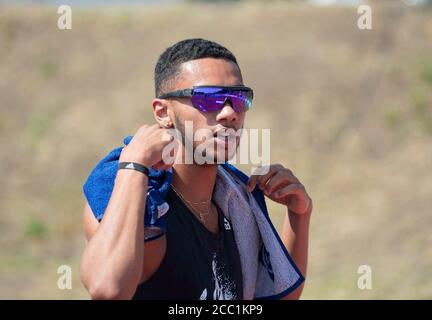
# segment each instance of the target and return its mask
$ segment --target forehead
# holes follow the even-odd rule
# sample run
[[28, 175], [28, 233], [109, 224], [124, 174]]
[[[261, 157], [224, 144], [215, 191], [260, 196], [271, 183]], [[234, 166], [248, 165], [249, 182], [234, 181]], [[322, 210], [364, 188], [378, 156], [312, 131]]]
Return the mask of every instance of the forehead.
[[223, 85], [227, 86], [234, 85], [239, 85], [243, 84], [241, 73], [237, 65], [230, 61], [222, 59], [210, 58], [205, 58], [189, 61], [184, 63], [180, 66], [181, 70], [181, 75], [176, 84], [176, 88], [187, 88], [199, 85]]

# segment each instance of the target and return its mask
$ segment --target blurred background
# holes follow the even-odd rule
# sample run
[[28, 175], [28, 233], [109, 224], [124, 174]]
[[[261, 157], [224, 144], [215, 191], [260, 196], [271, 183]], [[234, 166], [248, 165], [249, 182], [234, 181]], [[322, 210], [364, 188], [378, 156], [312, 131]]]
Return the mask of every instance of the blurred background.
[[[150, 103], [154, 94], [153, 71], [158, 56], [165, 48], [182, 39], [200, 37], [218, 42], [230, 49], [238, 59], [246, 84], [254, 88], [256, 99], [246, 121], [247, 128], [271, 128], [271, 161], [282, 163], [293, 170], [304, 184], [314, 201], [310, 240], [310, 259], [303, 299], [421, 299], [432, 298], [432, 32], [432, 6], [423, 0], [365, 1], [310, 0], [306, 1], [0, 1], [0, 299], [89, 299], [79, 279], [79, 262], [85, 243], [81, 225], [84, 202], [82, 185], [91, 169], [109, 150], [121, 145], [123, 136], [134, 133], [141, 124], [153, 122]], [[363, 3], [372, 6], [373, 30], [358, 30], [357, 6]], [[69, 4], [72, 9], [72, 30], [57, 29], [59, 4]], [[359, 265], [369, 265], [372, 269], [372, 290], [360, 290], [357, 286]], [[61, 265], [72, 266], [72, 290], [59, 290], [57, 268]], [[280, 231], [285, 208], [268, 202], [273, 222]]]

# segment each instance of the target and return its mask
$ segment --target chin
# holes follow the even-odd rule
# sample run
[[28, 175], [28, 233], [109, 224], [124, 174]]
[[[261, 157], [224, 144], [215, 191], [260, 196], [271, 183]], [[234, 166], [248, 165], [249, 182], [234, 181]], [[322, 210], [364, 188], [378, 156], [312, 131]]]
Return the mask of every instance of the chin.
[[[234, 157], [236, 153], [236, 148], [232, 150], [227, 149], [223, 150], [215, 150], [213, 154], [212, 158], [214, 161], [214, 163], [219, 163], [219, 164], [224, 163], [228, 161]], [[219, 162], [218, 161], [219, 158]]]
[[234, 142], [234, 146], [232, 143], [226, 144], [214, 143], [216, 142], [211, 140], [206, 143], [195, 146], [194, 151], [194, 156], [200, 157], [200, 160], [196, 159], [196, 163], [215, 164], [222, 164], [228, 161], [233, 158], [236, 154], [238, 143]]

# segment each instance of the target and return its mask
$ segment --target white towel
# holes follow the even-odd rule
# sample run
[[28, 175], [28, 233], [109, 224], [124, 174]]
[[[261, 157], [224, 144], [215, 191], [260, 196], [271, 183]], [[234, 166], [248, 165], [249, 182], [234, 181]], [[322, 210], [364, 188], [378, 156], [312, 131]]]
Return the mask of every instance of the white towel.
[[218, 166], [214, 195], [214, 199], [225, 215], [231, 222], [240, 257], [243, 279], [243, 296], [244, 300], [259, 299], [273, 299], [282, 297], [297, 287], [305, 280], [287, 252], [269, 218], [261, 209], [253, 195], [246, 190], [246, 185], [236, 176], [220, 166]]

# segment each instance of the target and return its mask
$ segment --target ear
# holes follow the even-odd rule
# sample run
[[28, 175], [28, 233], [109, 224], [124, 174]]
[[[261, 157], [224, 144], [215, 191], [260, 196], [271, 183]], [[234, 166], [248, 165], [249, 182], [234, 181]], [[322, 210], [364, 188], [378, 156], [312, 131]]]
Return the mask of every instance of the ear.
[[171, 118], [171, 111], [166, 100], [156, 98], [152, 100], [153, 113], [156, 121], [158, 122], [161, 127], [168, 128], [173, 128], [173, 122]]

